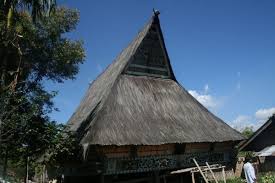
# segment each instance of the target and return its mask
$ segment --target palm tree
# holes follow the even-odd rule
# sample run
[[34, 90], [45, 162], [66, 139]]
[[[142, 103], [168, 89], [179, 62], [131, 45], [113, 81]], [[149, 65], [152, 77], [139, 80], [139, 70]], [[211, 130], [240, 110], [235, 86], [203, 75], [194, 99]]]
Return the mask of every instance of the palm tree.
[[2, 7], [3, 16], [6, 17], [7, 26], [10, 26], [11, 20], [12, 17], [15, 12], [19, 11], [26, 10], [30, 11], [33, 19], [35, 21], [39, 18], [43, 17], [43, 15], [49, 15], [51, 11], [55, 6], [56, 5], [56, 1], [54, 0], [0, 0], [0, 7]]

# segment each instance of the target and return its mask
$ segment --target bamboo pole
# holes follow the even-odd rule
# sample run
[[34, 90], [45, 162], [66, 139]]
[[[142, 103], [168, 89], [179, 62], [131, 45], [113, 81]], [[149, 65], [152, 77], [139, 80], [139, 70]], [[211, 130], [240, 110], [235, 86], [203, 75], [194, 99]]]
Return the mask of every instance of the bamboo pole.
[[224, 182], [225, 183], [226, 183], [226, 180], [224, 167], [223, 166], [222, 171]]
[[214, 173], [208, 163], [207, 161], [206, 164], [212, 175], [216, 183], [218, 183], [218, 182], [214, 174]]
[[195, 182], [194, 172], [191, 172], [192, 178], [192, 183], [196, 183]]
[[199, 171], [203, 177], [203, 179], [204, 179], [206, 183], [208, 183], [208, 181], [204, 174], [203, 173], [200, 167], [194, 157], [193, 160], [195, 164], [199, 170]]

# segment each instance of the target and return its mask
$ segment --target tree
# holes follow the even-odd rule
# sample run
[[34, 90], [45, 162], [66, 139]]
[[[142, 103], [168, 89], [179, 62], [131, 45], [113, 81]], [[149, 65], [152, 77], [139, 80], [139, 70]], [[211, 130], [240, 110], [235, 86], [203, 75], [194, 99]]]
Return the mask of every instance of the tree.
[[253, 132], [253, 127], [245, 127], [242, 131], [241, 133], [247, 138], [249, 138], [253, 135], [254, 131]]
[[[1, 36], [1, 40], [2, 44], [0, 48], [1, 68], [0, 74], [1, 72], [0, 92], [10, 86], [15, 86], [16, 84], [18, 74], [21, 63], [22, 52], [21, 51], [19, 42], [22, 37], [18, 32], [18, 26], [14, 24], [19, 23], [18, 19], [18, 15], [24, 11], [31, 12], [32, 18], [35, 23], [37, 19], [42, 19], [46, 15], [48, 16], [55, 6], [55, 0], [0, 0], [0, 18]], [[17, 51], [13, 54], [17, 55], [18, 59], [12, 59], [12, 60], [8, 58], [10, 54], [9, 53], [13, 47]], [[14, 78], [15, 83], [9, 83], [7, 78], [8, 74], [12, 73], [16, 75]], [[9, 71], [9, 65], [18, 65], [17, 70]]]
[[[62, 82], [67, 79], [73, 79], [78, 72], [79, 64], [83, 63], [85, 56], [82, 41], [68, 39], [63, 35], [74, 30], [79, 19], [79, 13], [75, 10], [64, 8], [58, 8], [46, 19], [38, 19], [34, 22], [32, 17], [28, 11], [16, 11], [12, 17], [12, 24], [10, 24], [8, 33], [6, 27], [6, 18], [0, 17], [0, 56], [5, 58], [5, 62], [1, 62], [1, 67], [0, 74], [2, 79], [0, 89], [0, 104], [1, 108], [0, 115], [0, 158], [4, 159], [5, 164], [16, 162], [20, 166], [24, 166], [26, 157], [30, 157], [30, 161], [34, 162], [39, 157], [48, 149], [60, 143], [68, 135], [64, 135], [64, 126], [50, 120], [48, 115], [54, 108], [52, 99], [57, 93], [46, 91], [43, 86], [43, 81], [48, 80], [55, 82]], [[36, 2], [34, 1], [23, 1], [26, 2]]]

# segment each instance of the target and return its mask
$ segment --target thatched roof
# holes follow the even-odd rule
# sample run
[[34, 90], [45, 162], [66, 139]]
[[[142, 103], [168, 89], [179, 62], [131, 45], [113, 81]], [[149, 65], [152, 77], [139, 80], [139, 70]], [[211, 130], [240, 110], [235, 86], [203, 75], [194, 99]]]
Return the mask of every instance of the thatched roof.
[[72, 130], [78, 132], [81, 136], [81, 143], [86, 144], [113, 145], [157, 145], [171, 143], [208, 142], [238, 141], [243, 139], [242, 135], [233, 129], [209, 111], [194, 98], [177, 82], [173, 73], [165, 46], [160, 26], [158, 17], [154, 15], [135, 39], [130, 44], [115, 60], [91, 85], [76, 111], [69, 120], [69, 124]]

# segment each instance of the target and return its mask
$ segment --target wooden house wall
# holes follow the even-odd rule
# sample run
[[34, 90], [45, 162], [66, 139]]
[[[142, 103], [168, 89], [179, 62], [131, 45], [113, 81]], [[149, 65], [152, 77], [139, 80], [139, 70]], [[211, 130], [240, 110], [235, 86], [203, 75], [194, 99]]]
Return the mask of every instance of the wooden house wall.
[[185, 153], [189, 153], [202, 152], [209, 152], [211, 147], [211, 144], [209, 143], [188, 143], [190, 144], [186, 144]]
[[213, 151], [220, 152], [229, 151], [233, 149], [235, 144], [232, 142], [222, 142], [218, 143], [215, 143], [213, 149], [215, 150]]
[[66, 172], [64, 169], [64, 174], [72, 176], [76, 175], [80, 176], [89, 175], [96, 175], [104, 172], [105, 175], [120, 174], [142, 172], [149, 172], [155, 170], [164, 170], [174, 168], [180, 168], [182, 167], [195, 166], [191, 163], [190, 165], [190, 159], [195, 155], [198, 160], [208, 158], [208, 161], [213, 163], [227, 161], [231, 156], [234, 143], [232, 142], [222, 142], [218, 143], [199, 143], [177, 144], [169, 144], [150, 146], [151, 145], [143, 146], [91, 146], [88, 150], [84, 164], [78, 164], [67, 167]]
[[269, 156], [265, 157], [265, 158], [264, 162], [260, 163], [259, 165], [259, 169], [261, 172], [265, 172], [274, 171], [275, 169], [275, 156]]
[[[157, 145], [135, 146], [98, 146], [95, 148], [96, 152], [97, 155], [102, 156], [109, 158], [133, 157], [155, 156], [164, 155], [180, 154], [189, 153], [211, 152], [222, 152], [231, 151], [233, 147], [233, 142], [222, 142], [218, 143], [199, 143], [177, 144], [169, 144]], [[93, 152], [92, 156], [96, 155]]]
[[100, 156], [105, 156], [109, 158], [126, 157], [130, 157], [131, 151], [131, 146], [100, 146], [96, 148], [97, 154]]
[[138, 146], [137, 149], [137, 155], [138, 157], [154, 155], [167, 155], [174, 154], [175, 148], [174, 144], [163, 144], [165, 145], [155, 146]]

